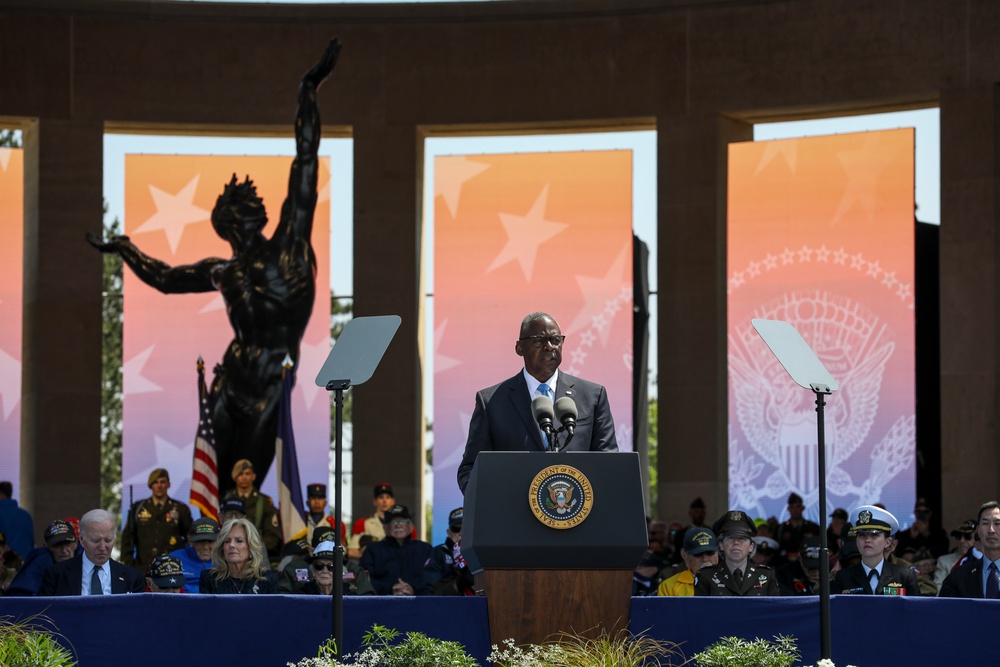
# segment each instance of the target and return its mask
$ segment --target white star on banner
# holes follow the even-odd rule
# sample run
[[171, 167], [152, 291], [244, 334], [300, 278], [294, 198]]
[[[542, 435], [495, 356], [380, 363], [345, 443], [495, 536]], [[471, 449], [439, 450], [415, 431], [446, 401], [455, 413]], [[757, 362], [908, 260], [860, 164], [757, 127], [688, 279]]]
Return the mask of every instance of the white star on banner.
[[874, 221], [881, 176], [893, 159], [893, 155], [881, 144], [877, 133], [869, 133], [865, 139], [865, 145], [861, 150], [839, 152], [837, 157], [848, 177], [848, 181], [837, 209], [831, 220], [831, 226], [837, 223], [846, 212], [856, 203], [860, 205], [864, 211], [868, 221]]
[[447, 318], [438, 325], [435, 329], [434, 334], [434, 374], [443, 372], [461, 364], [460, 360], [445, 355], [440, 352], [440, 348], [447, 326]]
[[498, 213], [508, 237], [507, 243], [487, 269], [487, 273], [512, 261], [517, 261], [520, 265], [526, 281], [530, 282], [539, 245], [555, 236], [570, 225], [546, 220], [544, 215], [547, 199], [548, 184], [546, 185], [526, 215], [520, 216], [503, 213]]
[[172, 253], [175, 253], [180, 242], [186, 225], [209, 220], [210, 216], [210, 211], [194, 205], [193, 201], [200, 175], [196, 175], [176, 196], [166, 192], [152, 185], [148, 186], [156, 208], [156, 213], [139, 226], [133, 233], [142, 233], [163, 230], [167, 237]]
[[8, 419], [18, 404], [20, 399], [21, 362], [0, 349], [0, 397], [2, 397], [4, 421]]
[[0, 169], [6, 172], [11, 154], [14, 149], [8, 147], [0, 148]]
[[156, 346], [152, 345], [123, 363], [123, 396], [163, 391], [162, 387], [142, 376], [142, 372]]
[[797, 153], [797, 142], [793, 140], [772, 140], [764, 142], [764, 148], [755, 170], [754, 175], [758, 174], [762, 171], [777, 157], [783, 157], [790, 170], [793, 175], [796, 171]]
[[472, 161], [463, 156], [451, 156], [444, 158], [440, 158], [434, 175], [434, 195], [443, 197], [445, 203], [452, 217], [455, 217], [459, 202], [462, 187], [464, 183], [490, 167], [490, 165]]
[[618, 295], [624, 286], [631, 287], [631, 275], [626, 275], [627, 260], [631, 250], [630, 245], [625, 245], [603, 277], [595, 278], [584, 276], [575, 276], [585, 303], [566, 331], [573, 332], [588, 328], [595, 323], [600, 325], [598, 331], [602, 346], [606, 347], [610, 333], [610, 327], [602, 316], [606, 308], [608, 295]]
[[[330, 336], [323, 336], [315, 345], [304, 342], [300, 345], [300, 355], [296, 378], [296, 388], [301, 387], [307, 408], [311, 410], [317, 395], [321, 392], [326, 392], [325, 388], [317, 386], [315, 382], [315, 376], [329, 355], [332, 348]], [[303, 368], [308, 369], [307, 372], [302, 372]]]

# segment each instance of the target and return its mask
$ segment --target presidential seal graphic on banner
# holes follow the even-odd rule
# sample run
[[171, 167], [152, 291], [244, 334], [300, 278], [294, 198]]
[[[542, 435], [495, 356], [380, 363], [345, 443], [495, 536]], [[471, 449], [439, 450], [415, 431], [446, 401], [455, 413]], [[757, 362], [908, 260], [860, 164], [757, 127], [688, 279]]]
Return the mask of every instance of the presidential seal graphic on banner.
[[530, 485], [528, 501], [534, 516], [545, 525], [557, 529], [568, 529], [577, 526], [588, 517], [593, 505], [593, 488], [588, 478], [581, 471], [569, 466], [557, 465], [544, 468], [534, 477]]

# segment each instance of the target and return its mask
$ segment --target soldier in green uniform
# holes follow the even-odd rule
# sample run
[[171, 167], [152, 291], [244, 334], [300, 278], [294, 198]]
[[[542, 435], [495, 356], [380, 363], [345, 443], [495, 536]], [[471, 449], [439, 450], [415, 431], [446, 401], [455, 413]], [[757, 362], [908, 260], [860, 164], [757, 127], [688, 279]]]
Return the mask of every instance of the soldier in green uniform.
[[755, 544], [753, 538], [758, 531], [754, 523], [743, 511], [731, 510], [721, 517], [713, 524], [712, 529], [719, 537], [718, 541], [720, 558], [718, 565], [713, 568], [704, 568], [699, 571], [695, 583], [695, 596], [778, 596], [779, 591], [774, 571], [768, 566], [756, 564], [751, 558]]
[[184, 503], [168, 497], [170, 482], [168, 470], [158, 467], [149, 474], [148, 484], [153, 496], [134, 503], [130, 507], [121, 541], [122, 563], [143, 572], [158, 555], [167, 553], [184, 547], [193, 522], [189, 507]]
[[251, 462], [247, 459], [241, 459], [234, 465], [231, 476], [237, 487], [227, 493], [223, 499], [238, 498], [244, 501], [246, 513], [246, 518], [252, 522], [257, 529], [267, 551], [268, 558], [274, 567], [280, 560], [283, 542], [278, 514], [272, 500], [268, 495], [260, 493], [254, 486], [256, 475]]

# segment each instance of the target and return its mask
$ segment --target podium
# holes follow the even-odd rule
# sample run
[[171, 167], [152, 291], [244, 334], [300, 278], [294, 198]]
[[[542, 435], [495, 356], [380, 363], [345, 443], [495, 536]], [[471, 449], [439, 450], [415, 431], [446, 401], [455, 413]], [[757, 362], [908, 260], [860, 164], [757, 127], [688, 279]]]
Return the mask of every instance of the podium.
[[477, 458], [465, 494], [462, 553], [476, 577], [476, 586], [486, 597], [492, 643], [497, 644], [510, 637], [518, 644], [540, 643], [563, 631], [594, 637], [604, 630], [612, 634], [628, 627], [633, 572], [648, 546], [638, 453], [595, 452], [481, 452]]

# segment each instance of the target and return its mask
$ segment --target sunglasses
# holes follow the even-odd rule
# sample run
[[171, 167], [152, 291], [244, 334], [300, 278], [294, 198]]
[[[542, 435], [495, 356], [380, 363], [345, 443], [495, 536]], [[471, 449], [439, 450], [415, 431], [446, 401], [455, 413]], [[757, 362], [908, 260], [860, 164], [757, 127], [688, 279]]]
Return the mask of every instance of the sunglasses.
[[318, 571], [328, 570], [332, 572], [334, 571], [334, 563], [326, 563], [316, 562], [311, 566]]

